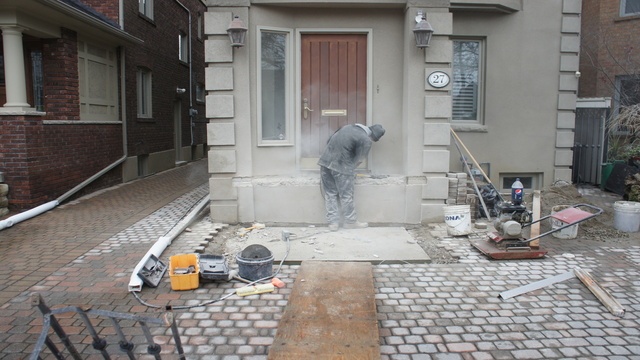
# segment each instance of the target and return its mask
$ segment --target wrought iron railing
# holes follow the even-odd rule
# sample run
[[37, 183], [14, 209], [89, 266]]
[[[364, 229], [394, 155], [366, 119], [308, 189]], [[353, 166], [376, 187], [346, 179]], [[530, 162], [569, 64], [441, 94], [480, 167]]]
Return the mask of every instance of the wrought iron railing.
[[[134, 350], [136, 345], [133, 340], [139, 336], [125, 335], [125, 330], [121, 325], [121, 321], [130, 321], [134, 326], [139, 325], [142, 331], [144, 340], [143, 344], [147, 344], [146, 354], [161, 360], [161, 345], [155, 342], [149, 325], [170, 328], [179, 359], [185, 359], [185, 357], [178, 330], [173, 313], [165, 311], [160, 318], [140, 316], [127, 313], [120, 313], [111, 311], [92, 309], [85, 309], [75, 306], [70, 306], [53, 309], [49, 308], [40, 294], [34, 293], [32, 297], [32, 305], [37, 306], [43, 315], [43, 323], [41, 332], [30, 357], [31, 360], [41, 359], [45, 345], [56, 359], [66, 359], [65, 350], [59, 350], [61, 344], [69, 355], [74, 359], [80, 360], [86, 358], [87, 354], [81, 355], [72, 342], [71, 337], [67, 334], [55, 315], [66, 313], [77, 313], [85, 329], [91, 337], [93, 349], [105, 359], [111, 359], [109, 350], [115, 348], [118, 353], [127, 355], [129, 359], [136, 359]], [[110, 319], [115, 332], [113, 339], [119, 345], [109, 347], [108, 338], [100, 335], [100, 333], [93, 324], [90, 317], [105, 318]], [[51, 338], [54, 333], [58, 337], [58, 341]], [[54, 331], [50, 335], [50, 330]]]

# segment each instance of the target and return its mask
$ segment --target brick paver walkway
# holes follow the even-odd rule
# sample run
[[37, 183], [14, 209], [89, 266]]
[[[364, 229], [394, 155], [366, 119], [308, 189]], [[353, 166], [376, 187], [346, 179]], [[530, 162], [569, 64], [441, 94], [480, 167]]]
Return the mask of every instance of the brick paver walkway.
[[[588, 240], [560, 240], [548, 236], [541, 244], [550, 251], [548, 256], [541, 260], [489, 261], [470, 246], [466, 237], [447, 237], [444, 224], [434, 224], [432, 234], [460, 259], [458, 264], [375, 264], [374, 271], [382, 359], [640, 359], [640, 236], [633, 234], [629, 238]], [[61, 207], [39, 217], [0, 232], [0, 259], [4, 265], [0, 279], [0, 354], [3, 359], [21, 359], [27, 356], [40, 330], [41, 319], [28, 302], [30, 292], [40, 292], [49, 305], [89, 305], [94, 308], [156, 316], [168, 306], [174, 307], [188, 359], [266, 359], [299, 266], [284, 265], [279, 276], [288, 286], [271, 293], [243, 297], [233, 296], [217, 301], [243, 284], [236, 282], [204, 283], [194, 291], [172, 291], [167, 274], [157, 288], [144, 287], [138, 294], [142, 303], [126, 291], [132, 269], [156, 239], [163, 235], [208, 192], [206, 161], [201, 161], [104, 192]], [[505, 301], [498, 296], [501, 292], [570, 271], [577, 266], [585, 269], [625, 307], [627, 313], [621, 318], [612, 315], [576, 277]], [[205, 239], [218, 241], [212, 229], [218, 225], [205, 217], [174, 241], [161, 257], [166, 261], [170, 255], [192, 252]], [[173, 350], [168, 332], [155, 328], [154, 337], [167, 353]], [[90, 340], [80, 337], [79, 351], [92, 355]], [[80, 331], [73, 319], [63, 319], [76, 332]], [[97, 328], [105, 335], [110, 333], [100, 323]]]

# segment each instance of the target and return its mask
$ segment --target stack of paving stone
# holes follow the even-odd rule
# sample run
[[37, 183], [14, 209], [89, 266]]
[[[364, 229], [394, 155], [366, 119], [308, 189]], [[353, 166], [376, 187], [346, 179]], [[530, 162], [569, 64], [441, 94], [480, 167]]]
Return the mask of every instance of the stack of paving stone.
[[477, 206], [478, 198], [466, 173], [448, 173], [447, 176], [449, 180], [449, 187], [448, 192], [447, 205], [470, 205], [472, 218], [474, 221], [477, 217]]
[[447, 205], [463, 205], [467, 204], [467, 196], [468, 192], [467, 175], [466, 173], [448, 173], [447, 176], [449, 179], [449, 189], [448, 194]]

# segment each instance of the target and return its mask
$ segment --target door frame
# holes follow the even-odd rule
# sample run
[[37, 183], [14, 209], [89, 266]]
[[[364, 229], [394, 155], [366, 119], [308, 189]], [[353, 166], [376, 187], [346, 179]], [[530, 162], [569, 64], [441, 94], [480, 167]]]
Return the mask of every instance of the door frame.
[[294, 100], [294, 114], [296, 141], [295, 140], [296, 156], [296, 168], [303, 171], [314, 170], [319, 170], [317, 164], [306, 164], [301, 162], [301, 149], [302, 145], [301, 126], [302, 117], [301, 74], [301, 60], [302, 36], [309, 34], [325, 34], [329, 33], [342, 34], [363, 34], [367, 36], [367, 67], [366, 72], [367, 76], [366, 99], [366, 126], [372, 125], [372, 96], [373, 92], [372, 69], [372, 46], [373, 28], [298, 28], [295, 32], [295, 65], [296, 69], [295, 73]]

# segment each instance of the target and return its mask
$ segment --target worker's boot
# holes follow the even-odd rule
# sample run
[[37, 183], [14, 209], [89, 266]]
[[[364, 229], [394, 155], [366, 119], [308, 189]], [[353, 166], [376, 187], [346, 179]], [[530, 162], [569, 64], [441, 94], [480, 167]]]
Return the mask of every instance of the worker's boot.
[[337, 231], [339, 227], [339, 224], [335, 223], [330, 223], [328, 227], [330, 231]]
[[349, 223], [345, 223], [343, 227], [346, 229], [355, 229], [366, 228], [368, 227], [368, 223], [364, 222], [360, 222], [356, 221], [357, 222]]

